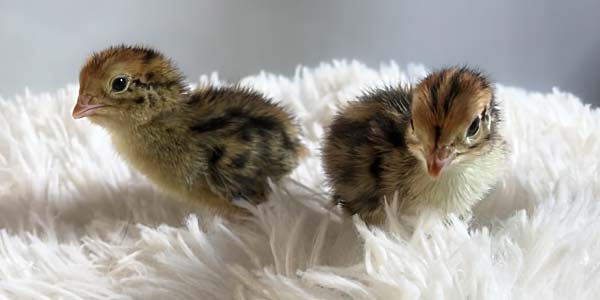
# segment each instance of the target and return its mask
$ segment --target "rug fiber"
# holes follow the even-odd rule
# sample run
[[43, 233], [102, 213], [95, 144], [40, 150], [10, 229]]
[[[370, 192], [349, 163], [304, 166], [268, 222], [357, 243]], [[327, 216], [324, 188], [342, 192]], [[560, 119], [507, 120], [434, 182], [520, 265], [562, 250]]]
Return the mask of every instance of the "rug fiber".
[[[179, 201], [153, 187], [146, 179], [123, 163], [113, 150], [105, 132], [85, 120], [75, 121], [69, 116], [78, 92], [74, 85], [50, 94], [28, 94], [0, 100], [0, 300], [7, 299], [450, 299], [600, 299], [600, 110], [583, 105], [575, 96], [555, 89], [545, 95], [497, 84], [497, 95], [505, 112], [502, 131], [512, 149], [502, 181], [489, 198], [477, 205], [471, 225], [456, 219], [448, 227], [433, 213], [411, 221], [393, 216], [384, 229], [369, 228], [357, 219], [350, 219], [326, 208], [326, 189], [318, 155], [319, 139], [337, 106], [372, 86], [414, 82], [426, 74], [426, 68], [414, 64], [402, 69], [392, 63], [373, 70], [357, 62], [336, 61], [313, 68], [299, 68], [292, 78], [263, 73], [243, 79], [243, 84], [251, 86], [284, 103], [298, 115], [310, 154], [296, 171], [275, 189], [270, 201], [252, 210], [253, 215], [246, 223], [233, 223], [206, 215], [201, 207]], [[201, 77], [198, 84], [221, 84], [216, 74]]]

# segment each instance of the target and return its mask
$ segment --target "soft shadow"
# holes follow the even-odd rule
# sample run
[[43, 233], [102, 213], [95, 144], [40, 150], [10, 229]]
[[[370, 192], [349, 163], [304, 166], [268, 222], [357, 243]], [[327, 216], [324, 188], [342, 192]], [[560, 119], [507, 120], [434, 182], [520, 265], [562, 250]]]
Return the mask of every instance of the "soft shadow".
[[29, 190], [26, 194], [13, 197], [7, 197], [0, 202], [0, 228], [4, 229], [13, 234], [22, 234], [27, 231], [39, 237], [52, 238], [60, 242], [76, 240], [87, 235], [124, 235], [129, 232], [130, 226], [141, 225], [155, 227], [164, 224], [172, 226], [180, 226], [186, 217], [191, 213], [202, 215], [203, 211], [200, 205], [179, 200], [158, 190], [147, 183], [121, 183], [115, 186], [109, 186], [104, 182], [89, 182], [82, 191], [72, 192], [62, 196], [52, 197], [47, 194], [43, 197]]
[[483, 200], [476, 205], [473, 209], [473, 221], [472, 226], [476, 228], [487, 227], [493, 229], [501, 222], [511, 217], [518, 211], [525, 210], [530, 216], [535, 207], [535, 197], [532, 191], [528, 190], [519, 181], [514, 178], [510, 178], [502, 182]]

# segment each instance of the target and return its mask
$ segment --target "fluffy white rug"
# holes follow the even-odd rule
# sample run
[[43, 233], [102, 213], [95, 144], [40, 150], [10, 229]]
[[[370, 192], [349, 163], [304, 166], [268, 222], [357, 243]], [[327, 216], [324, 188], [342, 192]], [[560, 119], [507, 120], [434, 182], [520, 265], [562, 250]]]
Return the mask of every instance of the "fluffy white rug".
[[[496, 90], [505, 110], [504, 133], [513, 150], [503, 182], [493, 194], [476, 208], [475, 223], [468, 225], [456, 219], [451, 226], [444, 226], [437, 215], [424, 216], [418, 220], [392, 220], [384, 230], [368, 228], [358, 220], [345, 219], [324, 209], [325, 189], [317, 151], [319, 138], [338, 104], [351, 99], [367, 87], [417, 80], [427, 72], [422, 66], [410, 66], [404, 71], [392, 63], [375, 71], [359, 63], [336, 62], [313, 69], [299, 68], [293, 79], [264, 73], [242, 81], [282, 101], [299, 115], [312, 155], [295, 171], [292, 178], [276, 189], [270, 202], [253, 210], [255, 215], [247, 224], [235, 224], [202, 215], [201, 208], [175, 200], [152, 187], [143, 177], [128, 168], [114, 153], [104, 131], [84, 121], [73, 121], [69, 115], [77, 96], [76, 85], [51, 94], [29, 94], [0, 102], [0, 299], [600, 299], [600, 110], [593, 110], [568, 93], [555, 90], [545, 95], [499, 85]], [[219, 83], [216, 75], [201, 78], [201, 82]]]

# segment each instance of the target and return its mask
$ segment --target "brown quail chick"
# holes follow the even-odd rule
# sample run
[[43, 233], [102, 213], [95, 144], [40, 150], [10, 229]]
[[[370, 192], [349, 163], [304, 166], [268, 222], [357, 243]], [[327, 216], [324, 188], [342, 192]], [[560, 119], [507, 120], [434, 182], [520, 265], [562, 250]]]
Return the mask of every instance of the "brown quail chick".
[[299, 131], [292, 116], [281, 107], [257, 92], [241, 87], [206, 87], [190, 92], [183, 81], [183, 76], [170, 60], [157, 51], [148, 48], [135, 46], [118, 46], [93, 54], [87, 61], [81, 71], [79, 96], [72, 114], [75, 119], [86, 117], [92, 122], [105, 128], [110, 134], [116, 149], [124, 159], [159, 186], [184, 198], [203, 203], [223, 214], [233, 213], [239, 210], [231, 200], [244, 199], [254, 204], [265, 201], [270, 190], [268, 180], [276, 181], [292, 171], [297, 164], [298, 154], [302, 148], [299, 138]]
[[499, 109], [496, 103], [492, 85], [480, 72], [465, 68], [447, 68], [429, 75], [413, 88], [386, 88], [372, 91], [347, 104], [335, 117], [327, 132], [323, 148], [323, 158], [324, 168], [333, 192], [333, 201], [351, 214], [358, 214], [369, 223], [381, 223], [384, 219], [384, 199], [391, 201], [396, 195], [400, 214], [413, 215], [424, 209], [431, 208], [459, 215], [468, 215], [473, 204], [484, 197], [500, 178], [505, 152], [505, 142], [498, 133]]

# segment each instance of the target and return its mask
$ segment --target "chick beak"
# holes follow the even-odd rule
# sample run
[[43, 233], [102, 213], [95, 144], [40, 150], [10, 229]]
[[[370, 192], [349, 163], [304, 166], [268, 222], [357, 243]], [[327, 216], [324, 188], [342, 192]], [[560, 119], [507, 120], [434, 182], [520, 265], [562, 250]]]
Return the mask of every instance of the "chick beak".
[[437, 148], [429, 157], [427, 163], [428, 173], [431, 177], [436, 178], [440, 175], [442, 170], [450, 163], [451, 159], [451, 151], [449, 146], [443, 146], [445, 147]]
[[79, 95], [75, 106], [72, 113], [72, 118], [77, 119], [93, 115], [98, 108], [105, 106], [104, 104], [90, 104], [92, 97], [88, 95]]

